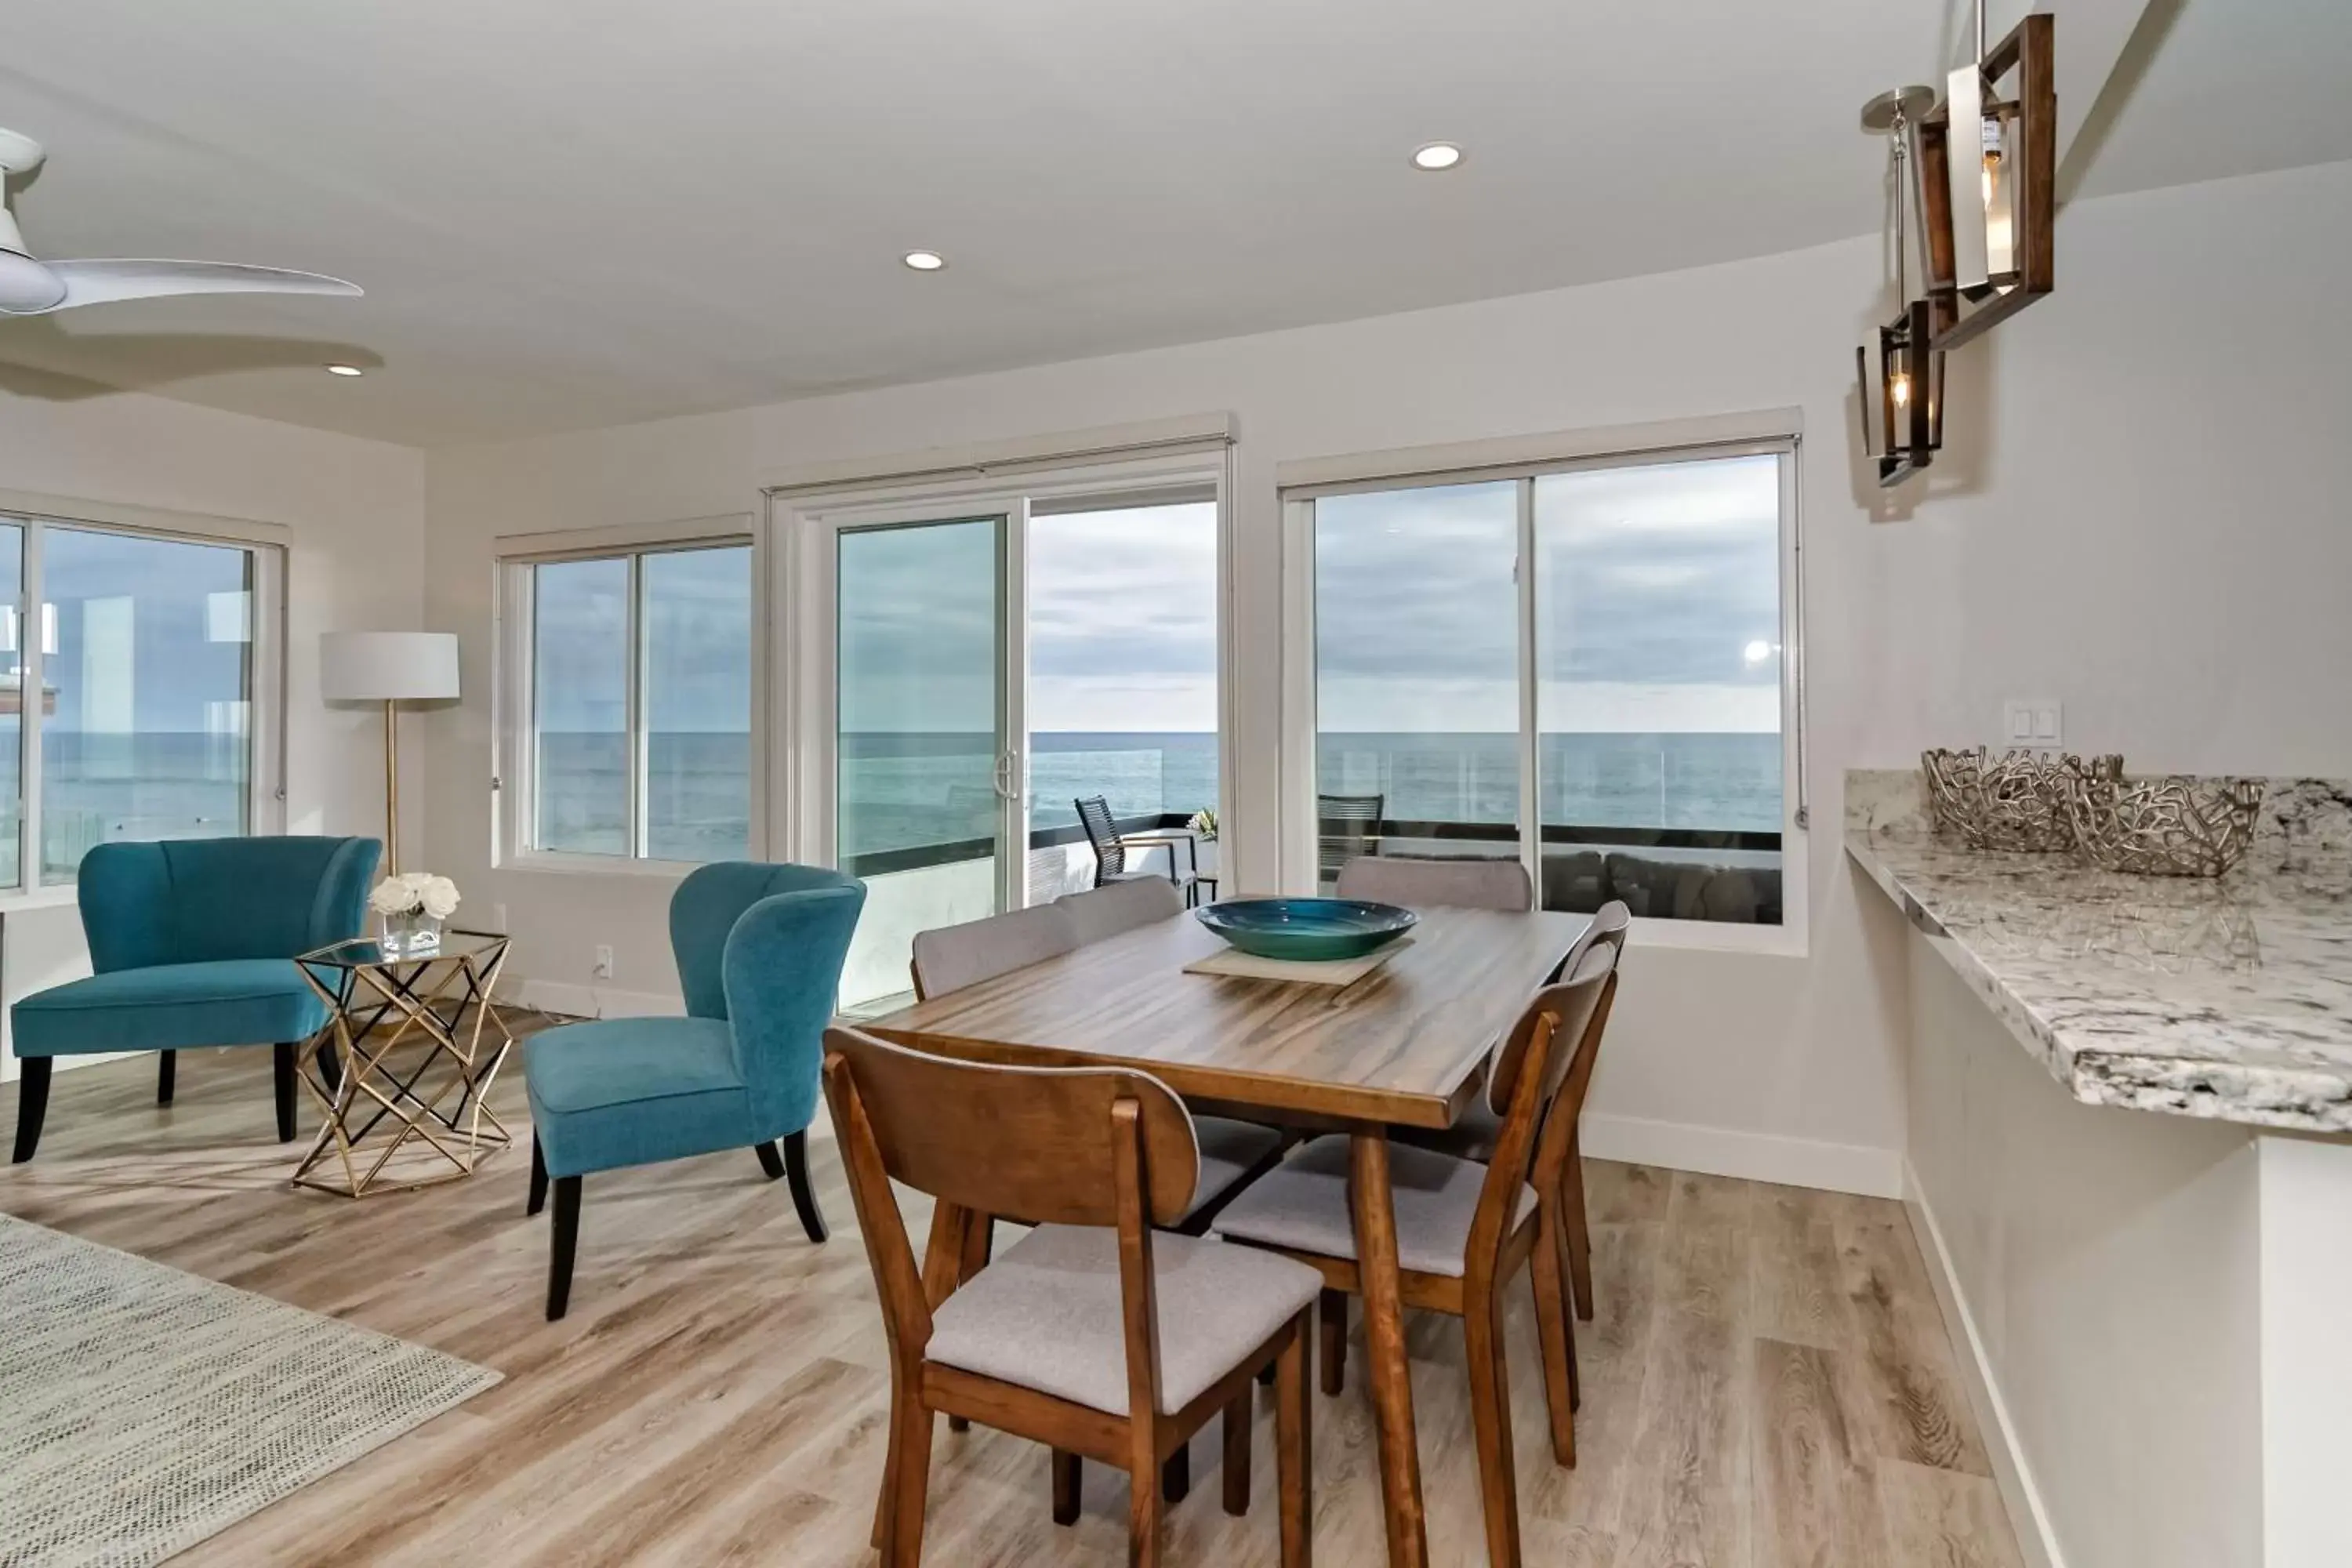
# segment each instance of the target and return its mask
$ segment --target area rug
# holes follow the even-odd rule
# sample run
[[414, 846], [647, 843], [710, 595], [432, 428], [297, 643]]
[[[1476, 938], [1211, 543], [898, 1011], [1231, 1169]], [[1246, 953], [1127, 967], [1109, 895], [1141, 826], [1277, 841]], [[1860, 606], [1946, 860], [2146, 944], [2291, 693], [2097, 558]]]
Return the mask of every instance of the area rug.
[[0, 1215], [0, 1568], [134, 1568], [167, 1558], [498, 1383], [500, 1373], [413, 1344]]

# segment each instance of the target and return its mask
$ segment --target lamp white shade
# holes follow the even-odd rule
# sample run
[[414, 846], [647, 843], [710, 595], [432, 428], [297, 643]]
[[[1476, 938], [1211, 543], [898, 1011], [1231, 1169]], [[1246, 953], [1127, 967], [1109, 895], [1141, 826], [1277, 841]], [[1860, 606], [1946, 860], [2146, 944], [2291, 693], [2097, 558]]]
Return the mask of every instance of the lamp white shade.
[[330, 632], [320, 638], [320, 693], [327, 700], [446, 700], [459, 697], [458, 639], [455, 634], [421, 632]]

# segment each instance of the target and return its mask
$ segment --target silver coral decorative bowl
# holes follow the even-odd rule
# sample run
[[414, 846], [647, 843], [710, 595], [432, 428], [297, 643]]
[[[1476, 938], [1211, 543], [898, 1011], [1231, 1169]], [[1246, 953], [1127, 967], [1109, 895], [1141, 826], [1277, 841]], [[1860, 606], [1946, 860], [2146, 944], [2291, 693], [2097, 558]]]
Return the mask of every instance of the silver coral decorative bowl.
[[2071, 778], [2066, 801], [2079, 849], [2102, 868], [2141, 875], [2209, 878], [2221, 876], [2236, 865], [2252, 845], [2267, 783], [2256, 778], [2200, 780], [2183, 776], [2169, 776], [2126, 783], [2118, 776], [2101, 776], [2083, 769]]
[[1954, 834], [1972, 849], [2042, 854], [2067, 852], [2076, 847], [2076, 832], [2069, 812], [2069, 792], [2077, 776], [2120, 779], [2123, 763], [2120, 755], [2103, 756], [2087, 762], [2078, 756], [2045, 757], [2025, 751], [2012, 751], [1994, 760], [1982, 747], [1966, 751], [1937, 749], [1922, 752], [1922, 764], [1936, 826]]

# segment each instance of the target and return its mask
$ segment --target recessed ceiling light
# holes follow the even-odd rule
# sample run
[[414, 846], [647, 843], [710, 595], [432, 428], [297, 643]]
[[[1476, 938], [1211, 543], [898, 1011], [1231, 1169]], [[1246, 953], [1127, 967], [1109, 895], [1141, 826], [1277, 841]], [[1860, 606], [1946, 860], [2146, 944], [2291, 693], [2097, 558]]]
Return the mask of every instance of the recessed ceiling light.
[[1423, 145], [1412, 153], [1412, 161], [1416, 168], [1428, 172], [1438, 172], [1454, 168], [1463, 161], [1465, 154], [1461, 147], [1454, 143], [1439, 142]]
[[331, 363], [324, 367], [330, 374], [346, 377], [357, 377], [365, 374], [361, 367], [345, 363]]
[[906, 267], [919, 271], [936, 271], [943, 268], [947, 264], [944, 257], [933, 251], [918, 249], [906, 253], [902, 259]]

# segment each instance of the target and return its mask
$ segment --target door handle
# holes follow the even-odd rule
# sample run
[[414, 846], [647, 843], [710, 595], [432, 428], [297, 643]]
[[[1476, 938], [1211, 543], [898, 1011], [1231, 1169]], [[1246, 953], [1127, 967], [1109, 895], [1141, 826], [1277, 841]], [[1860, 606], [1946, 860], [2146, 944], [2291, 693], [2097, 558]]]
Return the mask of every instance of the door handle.
[[1010, 749], [1000, 752], [994, 769], [993, 784], [995, 792], [1001, 799], [1010, 802], [1021, 798], [1018, 784], [1018, 753]]

